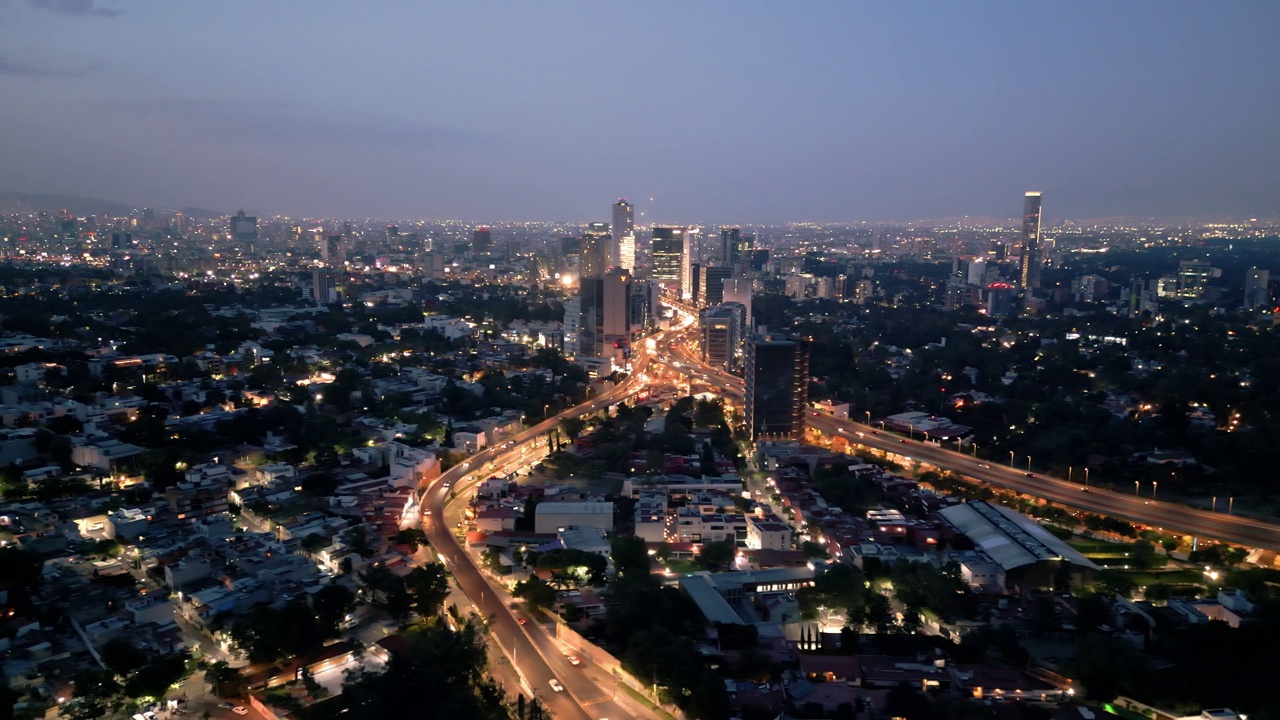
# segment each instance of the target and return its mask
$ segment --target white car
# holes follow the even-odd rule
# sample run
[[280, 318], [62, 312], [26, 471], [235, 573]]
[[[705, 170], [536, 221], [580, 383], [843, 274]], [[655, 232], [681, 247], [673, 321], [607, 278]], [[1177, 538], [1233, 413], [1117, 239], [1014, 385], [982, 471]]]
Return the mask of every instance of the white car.
[[232, 712], [238, 715], [244, 716], [248, 714], [248, 709], [244, 706], [236, 706], [232, 708]]
[[563, 692], [564, 688], [562, 684], [558, 680], [553, 678], [548, 682], [553, 691], [558, 692]]

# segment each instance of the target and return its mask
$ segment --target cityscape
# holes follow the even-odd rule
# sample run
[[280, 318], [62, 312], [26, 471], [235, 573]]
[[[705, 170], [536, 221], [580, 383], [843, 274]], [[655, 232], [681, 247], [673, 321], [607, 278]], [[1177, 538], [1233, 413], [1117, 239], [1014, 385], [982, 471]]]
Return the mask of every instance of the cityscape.
[[[1157, 32], [1134, 35], [1132, 49], [1185, 64], [1135, 61], [1104, 26], [1007, 3], [968, 11], [907, 2], [936, 14], [915, 31], [906, 8], [743, 5], [348, 9], [228, 2], [225, 10], [97, 0], [0, 1], [0, 79], [14, 160], [0, 176], [0, 720], [447, 718], [497, 720], [1276, 720], [1280, 704], [1269, 683], [1280, 649], [1280, 495], [1268, 440], [1280, 426], [1280, 221], [1275, 138], [1264, 136], [1280, 49], [1263, 40], [1273, 7], [1136, 3], [1114, 9], [1113, 23], [1201, 32], [1197, 46], [1173, 51]], [[1043, 152], [994, 117], [968, 128], [965, 114], [987, 104], [987, 59], [1023, 52], [1027, 44], [950, 55], [961, 101], [926, 67], [861, 65], [914, 38], [941, 64], [966, 32], [989, 40], [1025, 19], [1060, 21], [1028, 67], [1047, 69]], [[588, 54], [531, 40], [568, 26], [627, 48], [659, 27], [672, 48], [695, 36], [682, 63], [630, 57], [602, 70]], [[1234, 98], [1233, 114], [1186, 105], [1160, 122], [1126, 100], [1153, 88]], [[721, 25], [774, 33], [730, 64], [705, 38]], [[926, 122], [894, 105], [896, 89], [916, 82], [949, 117]], [[917, 150], [950, 140], [985, 159], [963, 172], [942, 152], [917, 173]], [[636, 122], [617, 81], [670, 91]], [[879, 118], [840, 116], [846, 89]], [[860, 22], [885, 34], [839, 44]], [[32, 39], [59, 34], [64, 50], [48, 54]], [[579, 106], [576, 93], [602, 86], [615, 92]], [[422, 87], [377, 94], [410, 76]], [[481, 113], [502, 92], [506, 113]], [[321, 90], [333, 115], [313, 114]]]

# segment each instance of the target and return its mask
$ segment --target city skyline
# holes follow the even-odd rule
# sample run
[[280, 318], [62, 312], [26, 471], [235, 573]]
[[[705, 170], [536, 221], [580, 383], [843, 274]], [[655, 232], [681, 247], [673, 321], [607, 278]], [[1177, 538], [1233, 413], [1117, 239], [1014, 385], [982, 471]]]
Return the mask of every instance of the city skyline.
[[[629, 197], [638, 223], [898, 222], [960, 216], [1017, 217], [1009, 198], [1036, 187], [1054, 198], [1046, 221], [1107, 217], [1266, 216], [1278, 206], [1280, 149], [1265, 120], [1277, 111], [1277, 48], [1264, 36], [1280, 9], [1266, 4], [1141, 3], [1044, 8], [1001, 3], [975, 8], [937, 5], [865, 7], [709, 3], [692, 9], [510, 5], [506, 12], [400, 4], [350, 11], [290, 3], [174, 7], [154, 2], [0, 2], [0, 86], [7, 98], [0, 115], [13, 142], [0, 189], [80, 195], [158, 207], [207, 206], [262, 215], [456, 218], [479, 221], [600, 218], [604, 198]], [[622, 48], [605, 62], [581, 44], [544, 41], [567, 29], [577, 36], [608, 35]], [[739, 52], [725, 53], [709, 37], [740, 37]], [[654, 37], [681, 53], [648, 52]], [[1196, 43], [1168, 43], [1194, 30]]]

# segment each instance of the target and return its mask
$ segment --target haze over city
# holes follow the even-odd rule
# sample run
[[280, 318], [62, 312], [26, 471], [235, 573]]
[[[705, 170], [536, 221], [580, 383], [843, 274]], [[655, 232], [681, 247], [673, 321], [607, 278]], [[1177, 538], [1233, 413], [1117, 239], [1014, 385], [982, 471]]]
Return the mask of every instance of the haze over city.
[[1280, 24], [1280, 5], [1264, 3], [1127, 2], [1068, 5], [912, 3], [482, 4], [255, 2], [182, 3], [94, 0], [9, 0], [0, 3], [0, 123], [6, 140], [0, 190], [75, 194], [152, 207], [186, 207], [332, 217], [430, 217], [478, 220], [581, 220], [598, 216], [602, 197], [630, 196], [637, 204], [637, 222], [897, 221], [960, 216], [1014, 217], [1023, 190], [1046, 192], [1046, 220], [1098, 218], [1253, 217], [1273, 212], [1280, 197], [1280, 143], [1272, 132], [1280, 103], [1280, 52], [1271, 34]]

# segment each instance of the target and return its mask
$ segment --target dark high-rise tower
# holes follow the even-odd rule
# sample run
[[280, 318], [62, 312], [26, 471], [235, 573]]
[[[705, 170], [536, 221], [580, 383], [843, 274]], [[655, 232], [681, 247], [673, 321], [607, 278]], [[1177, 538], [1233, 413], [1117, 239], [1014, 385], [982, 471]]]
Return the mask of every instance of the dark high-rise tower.
[[808, 403], [809, 357], [808, 341], [803, 339], [778, 339], [757, 335], [748, 342], [745, 361], [745, 417], [750, 440], [802, 440], [806, 407]]
[[253, 216], [247, 216], [244, 211], [239, 211], [237, 215], [231, 218], [230, 225], [232, 240], [241, 252], [250, 253], [254, 252], [258, 235], [257, 218]]
[[1024, 202], [1023, 225], [1021, 239], [1021, 262], [1020, 285], [1024, 293], [1030, 292], [1040, 286], [1040, 269], [1041, 265], [1040, 250], [1041, 228], [1041, 192], [1026, 192]]
[[487, 254], [491, 252], [492, 248], [492, 236], [490, 228], [486, 226], [477, 227], [473, 232], [472, 251], [475, 254]]

